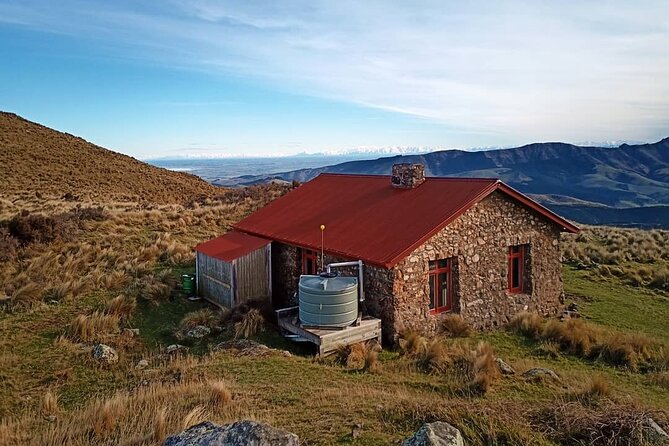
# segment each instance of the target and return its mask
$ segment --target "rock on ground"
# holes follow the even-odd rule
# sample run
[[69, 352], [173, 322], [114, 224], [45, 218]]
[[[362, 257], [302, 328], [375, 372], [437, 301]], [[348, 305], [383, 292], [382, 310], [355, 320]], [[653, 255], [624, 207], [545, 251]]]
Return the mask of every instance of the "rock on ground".
[[438, 422], [427, 423], [422, 426], [414, 435], [403, 441], [402, 446], [464, 446], [464, 442], [461, 434], [458, 429], [446, 422], [436, 421]]
[[166, 439], [164, 446], [281, 446], [299, 446], [299, 438], [294, 434], [272, 427], [271, 425], [248, 420], [243, 420], [231, 424], [217, 425], [210, 422], [204, 422], [191, 427], [180, 433]]
[[548, 377], [559, 381], [559, 376], [555, 372], [550, 369], [544, 368], [533, 368], [523, 372], [522, 376], [526, 378], [541, 378]]
[[201, 325], [197, 325], [191, 329], [186, 332], [186, 337], [198, 339], [202, 338], [210, 334], [211, 333], [211, 329], [205, 326]]
[[500, 358], [496, 358], [495, 360], [502, 374], [507, 375], [511, 375], [516, 373], [514, 369], [510, 365]]
[[136, 364], [135, 368], [140, 370], [144, 369], [149, 366], [149, 364], [148, 360], [144, 359], [142, 359]]
[[109, 364], [117, 362], [119, 358], [117, 352], [111, 347], [107, 345], [103, 344], [96, 344], [92, 349], [91, 353], [94, 359]]
[[662, 445], [669, 445], [669, 434], [651, 418], [647, 418], [644, 423], [643, 435], [646, 440], [651, 444]]
[[238, 340], [226, 341], [220, 343], [214, 347], [214, 351], [236, 350], [236, 356], [265, 356], [277, 353], [287, 356], [291, 356], [291, 353], [285, 350], [279, 350], [270, 348], [267, 346], [251, 340], [245, 339]]
[[173, 345], [169, 345], [166, 349], [166, 354], [184, 353], [188, 351], [188, 347], [178, 344], [171, 344]]

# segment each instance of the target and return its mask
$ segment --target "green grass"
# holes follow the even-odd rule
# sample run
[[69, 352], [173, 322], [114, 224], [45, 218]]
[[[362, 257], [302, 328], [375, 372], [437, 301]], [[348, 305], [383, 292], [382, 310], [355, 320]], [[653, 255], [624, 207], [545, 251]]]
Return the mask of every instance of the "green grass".
[[565, 292], [582, 297], [577, 300], [581, 313], [588, 319], [602, 325], [627, 331], [639, 331], [664, 341], [669, 341], [669, 294], [640, 287], [633, 287], [621, 284], [616, 278], [592, 280], [586, 270], [579, 270], [569, 266], [564, 266], [563, 271]]

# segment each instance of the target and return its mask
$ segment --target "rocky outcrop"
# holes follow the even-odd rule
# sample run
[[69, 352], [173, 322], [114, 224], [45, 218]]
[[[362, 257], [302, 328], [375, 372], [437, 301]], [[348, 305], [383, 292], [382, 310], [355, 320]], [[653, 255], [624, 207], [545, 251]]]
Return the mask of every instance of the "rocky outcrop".
[[299, 446], [299, 438], [294, 434], [278, 429], [266, 424], [248, 420], [243, 420], [231, 424], [217, 425], [210, 422], [206, 422], [193, 426], [182, 432], [166, 439], [164, 446], [282, 446]]
[[464, 442], [461, 434], [458, 429], [446, 422], [439, 421], [425, 424], [414, 434], [402, 442], [402, 446], [464, 446]]
[[118, 362], [119, 357], [117, 352], [111, 347], [105, 344], [96, 344], [92, 349], [91, 353], [94, 359], [98, 361], [103, 363], [110, 364]]

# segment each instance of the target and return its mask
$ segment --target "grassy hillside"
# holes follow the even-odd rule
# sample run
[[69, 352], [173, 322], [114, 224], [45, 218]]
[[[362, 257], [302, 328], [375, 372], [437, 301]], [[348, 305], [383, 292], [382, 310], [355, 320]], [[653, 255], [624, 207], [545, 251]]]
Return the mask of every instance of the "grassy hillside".
[[[523, 329], [425, 338], [418, 333], [405, 333], [402, 346], [377, 353], [372, 346], [343, 350], [329, 360], [314, 359], [310, 350], [282, 339], [269, 319], [251, 338], [292, 354], [254, 349], [213, 351], [219, 342], [233, 339], [244, 323], [259, 328], [258, 311], [244, 307], [226, 314], [204, 304], [187, 302], [174, 287], [179, 274], [193, 269], [192, 244], [228, 230], [230, 224], [286, 190], [277, 186], [241, 191], [189, 208], [175, 205], [146, 209], [113, 210], [89, 219], [83, 212], [65, 235], [45, 242], [37, 236], [0, 263], [0, 280], [7, 295], [0, 317], [0, 444], [159, 444], [165, 436], [206, 418], [219, 423], [251, 417], [297, 433], [305, 444], [389, 444], [408, 436], [424, 422], [443, 418], [461, 429], [468, 444], [645, 444], [637, 438], [642, 420], [649, 416], [666, 427], [669, 395], [668, 327], [669, 293], [654, 273], [667, 267], [665, 233], [591, 228], [565, 242], [565, 284], [569, 299], [578, 302], [585, 320], [571, 327], [560, 321], [534, 321], [534, 335]], [[116, 348], [121, 359], [114, 365], [100, 365], [90, 356], [93, 343], [102, 341]], [[179, 333], [198, 322], [212, 327], [212, 334], [199, 341], [182, 340]], [[559, 380], [522, 378], [519, 374], [533, 367], [547, 367], [559, 374]], [[608, 254], [626, 274], [601, 275], [602, 257]], [[500, 356], [517, 370], [517, 375], [501, 376], [493, 359]], [[183, 354], [168, 354], [165, 347], [177, 341], [191, 348]], [[633, 285], [627, 280], [643, 266], [654, 272]], [[147, 368], [136, 368], [142, 358], [148, 362]], [[609, 443], [611, 435], [619, 435], [619, 442]], [[139, 336], [124, 329], [139, 328]]]
[[2, 181], [2, 206], [9, 209], [18, 198], [25, 207], [32, 202], [44, 202], [48, 200], [59, 200], [65, 197], [71, 201], [101, 201], [107, 204], [113, 201], [128, 202], [145, 202], [161, 204], [184, 203], [202, 196], [211, 196], [217, 193], [217, 189], [206, 182], [189, 174], [174, 172], [148, 165], [133, 158], [110, 151], [69, 134], [59, 132], [26, 120], [14, 114], [0, 112], [0, 177]]

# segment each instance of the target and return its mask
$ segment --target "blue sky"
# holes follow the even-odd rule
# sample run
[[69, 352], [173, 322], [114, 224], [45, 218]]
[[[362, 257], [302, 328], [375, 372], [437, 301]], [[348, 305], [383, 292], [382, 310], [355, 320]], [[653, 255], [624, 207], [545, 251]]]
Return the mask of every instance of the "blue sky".
[[436, 148], [506, 146], [538, 141], [654, 141], [669, 136], [669, 1], [473, 1], [469, 2], [441, 1], [284, 1], [280, 2], [191, 0], [140, 1], [0, 0], [0, 108], [124, 153], [143, 158], [180, 155], [253, 155], [346, 150], [357, 147], [415, 146]]

